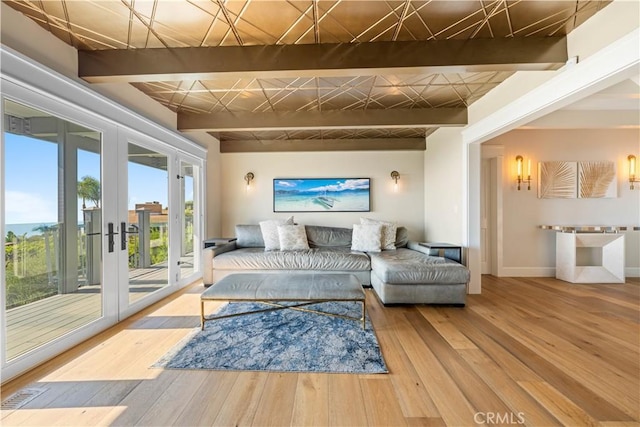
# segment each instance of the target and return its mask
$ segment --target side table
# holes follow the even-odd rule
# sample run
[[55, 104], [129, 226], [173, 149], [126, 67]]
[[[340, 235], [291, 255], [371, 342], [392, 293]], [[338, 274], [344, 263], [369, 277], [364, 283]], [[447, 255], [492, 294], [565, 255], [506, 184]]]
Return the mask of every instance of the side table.
[[205, 239], [203, 242], [203, 247], [204, 249], [218, 245], [229, 243], [237, 240], [238, 239], [234, 237], [232, 238], [227, 238], [215, 237], [217, 238], [213, 238]]
[[460, 246], [447, 243], [442, 243], [420, 242], [419, 245], [430, 249], [429, 254], [431, 255], [443, 257], [457, 262], [462, 264], [462, 247]]
[[586, 226], [540, 225], [539, 229], [556, 231], [556, 278], [572, 283], [625, 283], [625, 232], [640, 231], [640, 226]]

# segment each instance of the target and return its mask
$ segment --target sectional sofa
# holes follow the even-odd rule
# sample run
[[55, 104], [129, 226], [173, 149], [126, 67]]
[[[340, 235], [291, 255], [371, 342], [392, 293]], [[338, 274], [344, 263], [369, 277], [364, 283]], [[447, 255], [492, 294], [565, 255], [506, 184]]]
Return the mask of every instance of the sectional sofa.
[[285, 250], [266, 250], [263, 230], [260, 225], [236, 225], [236, 240], [231, 242], [204, 249], [204, 270], [203, 278], [205, 286], [209, 286], [229, 274], [238, 273], [347, 273], [355, 275], [365, 287], [372, 286], [382, 303], [387, 304], [451, 304], [464, 306], [470, 274], [466, 267], [454, 261], [429, 254], [429, 249], [409, 240], [406, 228], [397, 227], [393, 244], [394, 249], [382, 249], [378, 252], [355, 250], [354, 228], [346, 228], [311, 225], [303, 226], [309, 249]]

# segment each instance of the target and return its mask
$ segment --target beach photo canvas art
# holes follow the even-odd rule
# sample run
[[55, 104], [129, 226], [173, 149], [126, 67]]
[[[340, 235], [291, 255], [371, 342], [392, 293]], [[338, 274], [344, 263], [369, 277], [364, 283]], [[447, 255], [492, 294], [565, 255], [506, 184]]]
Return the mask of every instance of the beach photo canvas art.
[[370, 211], [370, 178], [278, 178], [274, 179], [273, 190], [274, 212], [366, 212]]

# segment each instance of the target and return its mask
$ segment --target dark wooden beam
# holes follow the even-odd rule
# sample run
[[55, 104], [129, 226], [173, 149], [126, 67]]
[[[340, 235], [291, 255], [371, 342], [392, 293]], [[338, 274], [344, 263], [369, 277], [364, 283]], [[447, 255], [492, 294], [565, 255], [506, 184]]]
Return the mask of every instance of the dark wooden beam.
[[78, 51], [78, 73], [81, 78], [93, 83], [195, 80], [207, 80], [222, 76], [262, 78], [279, 77], [335, 77], [362, 75], [379, 75], [400, 73], [504, 71], [557, 69], [568, 61], [566, 37], [550, 37], [538, 38], [521, 38], [353, 43], [288, 45], [198, 47], [188, 48], [162, 48]]
[[371, 128], [394, 128], [444, 126], [462, 126], [467, 124], [467, 108], [434, 108], [430, 109], [382, 109], [276, 112], [253, 113], [249, 112], [224, 112], [205, 114], [179, 112], [177, 118], [178, 131], [204, 131], [213, 132], [236, 131], [289, 130], [314, 129], [348, 129]]
[[373, 139], [349, 139], [297, 140], [226, 140], [220, 141], [220, 153], [271, 152], [298, 152], [321, 151], [378, 151], [409, 150], [424, 151], [426, 148], [426, 138], [377, 138]]

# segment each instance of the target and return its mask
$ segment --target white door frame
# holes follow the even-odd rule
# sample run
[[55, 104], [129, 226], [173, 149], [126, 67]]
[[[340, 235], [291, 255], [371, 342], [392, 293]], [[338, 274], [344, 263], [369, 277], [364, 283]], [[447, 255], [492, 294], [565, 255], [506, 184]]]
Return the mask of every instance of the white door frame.
[[[62, 75], [5, 46], [0, 46], [0, 57], [2, 94], [18, 101], [49, 112], [61, 118], [84, 125], [103, 133], [102, 165], [101, 170], [103, 186], [103, 232], [110, 221], [118, 226], [123, 217], [118, 189], [112, 183], [114, 177], [122, 177], [122, 168], [126, 168], [126, 161], [122, 162], [121, 133], [141, 135], [153, 139], [167, 152], [172, 154], [170, 161], [176, 157], [174, 153], [188, 154], [201, 161], [199, 197], [203, 200], [205, 184], [203, 175], [206, 162], [207, 150], [173, 130], [166, 128], [96, 92], [72, 79]], [[127, 316], [176, 290], [176, 287], [168, 287], [166, 294], [160, 293], [140, 304], [123, 309], [118, 300], [120, 273], [116, 265], [121, 265], [120, 253], [114, 251], [115, 256], [110, 256], [107, 249], [107, 239], [103, 237], [103, 317], [82, 328], [9, 363], [1, 359], [2, 381], [7, 381], [14, 377], [93, 336]], [[0, 322], [4, 325], [5, 296], [3, 288], [0, 292]], [[0, 351], [4, 359], [5, 349], [5, 334], [1, 334]], [[4, 136], [0, 148], [0, 164], [4, 161]], [[4, 171], [0, 167], [0, 188], [4, 189]], [[4, 280], [4, 265], [0, 269], [0, 279]], [[4, 226], [0, 225], [0, 231], [4, 232]], [[0, 216], [0, 224], [5, 222]]]
[[[103, 259], [102, 274], [102, 316], [73, 331], [40, 346], [11, 361], [6, 361], [6, 334], [3, 329], [0, 349], [3, 380], [10, 378], [27, 369], [43, 362], [55, 355], [85, 340], [117, 322], [118, 318], [117, 288], [108, 285], [116, 283], [114, 272], [116, 259], [107, 254], [107, 239], [103, 237], [102, 242]], [[34, 90], [3, 75], [2, 84], [2, 110], [4, 114], [4, 100], [7, 99], [48, 113], [59, 118], [100, 132], [102, 136], [101, 149], [101, 186], [104, 190], [102, 198], [104, 202], [113, 190], [116, 176], [110, 167], [114, 159], [115, 150], [108, 147], [115, 147], [116, 127], [94, 115], [78, 109], [53, 96]], [[4, 285], [0, 291], [2, 329], [6, 327], [5, 316], [6, 299]], [[103, 203], [103, 228], [113, 214], [107, 203]], [[4, 130], [2, 136], [2, 161], [4, 165]], [[0, 214], [4, 225], [4, 208]], [[3, 266], [2, 279], [6, 280]], [[2, 184], [6, 182], [3, 175]], [[4, 195], [4, 186], [1, 191]]]
[[485, 225], [488, 231], [486, 237], [488, 241], [486, 245], [482, 245], [483, 250], [488, 247], [489, 254], [487, 258], [488, 265], [483, 265], [483, 274], [490, 274], [499, 277], [503, 276], [503, 206], [502, 202], [503, 198], [503, 185], [504, 181], [503, 166], [503, 159], [504, 147], [500, 145], [489, 145], [483, 144], [481, 148], [482, 167], [489, 170], [482, 170], [483, 183], [482, 190], [482, 200], [489, 204], [490, 208], [489, 211], [490, 217], [485, 219], [489, 222]]

